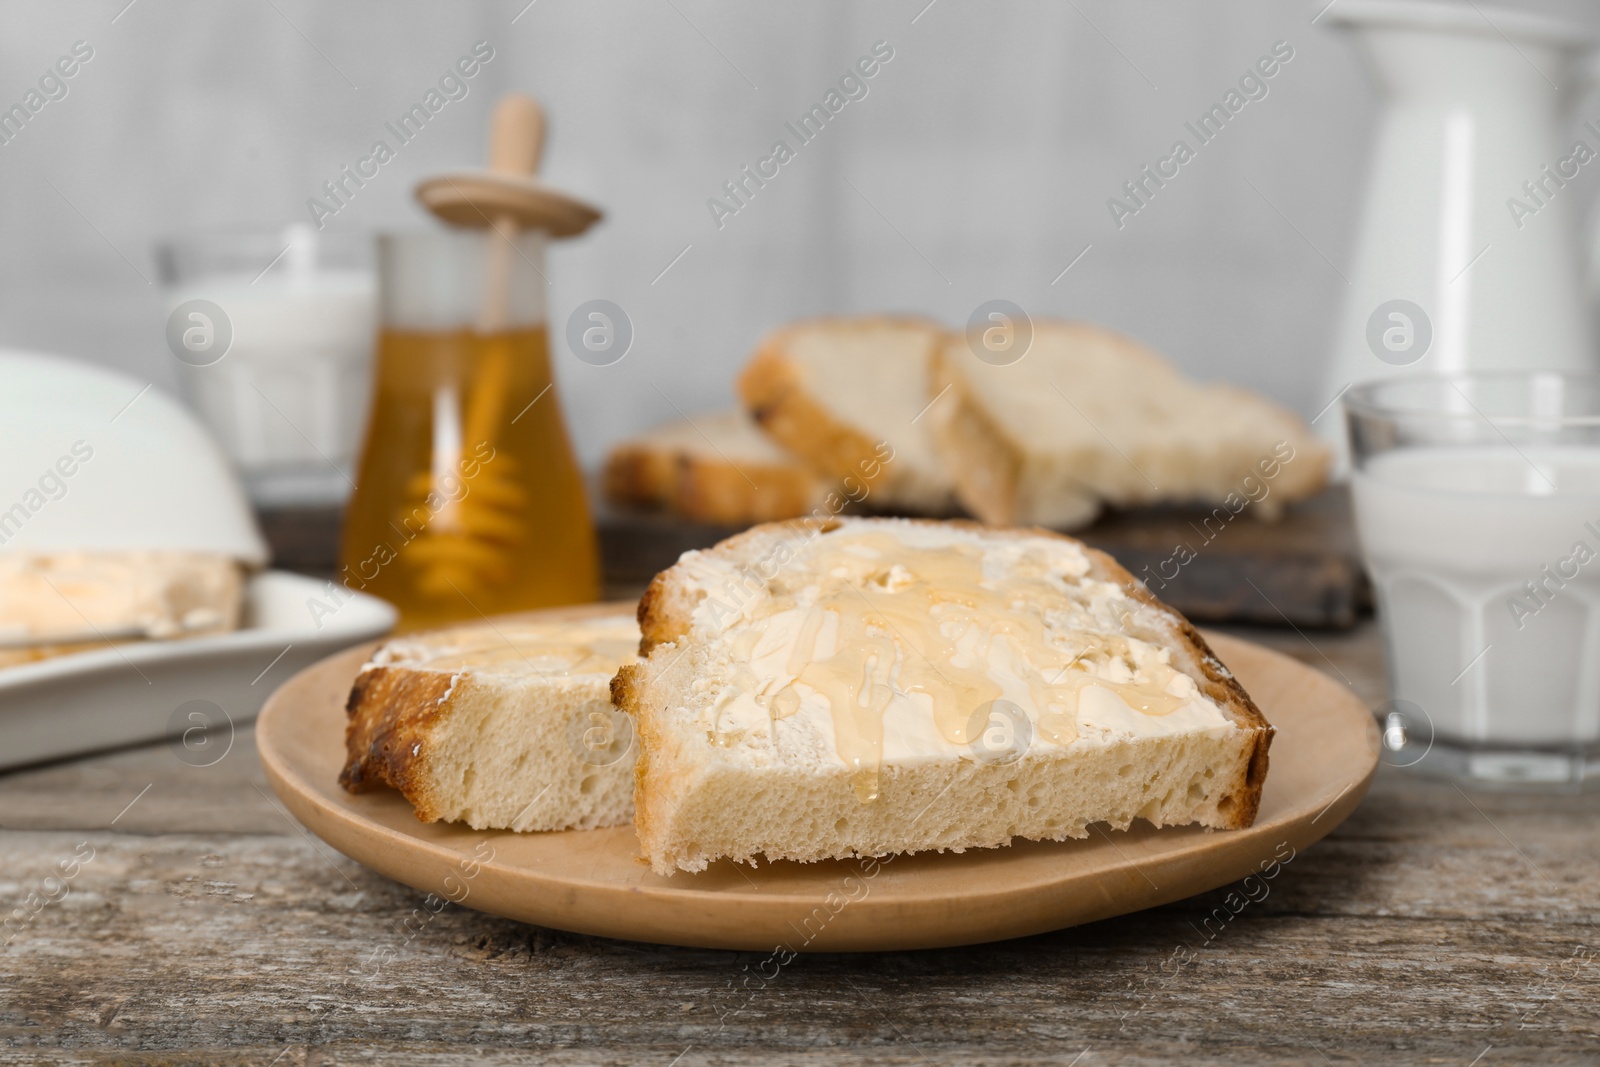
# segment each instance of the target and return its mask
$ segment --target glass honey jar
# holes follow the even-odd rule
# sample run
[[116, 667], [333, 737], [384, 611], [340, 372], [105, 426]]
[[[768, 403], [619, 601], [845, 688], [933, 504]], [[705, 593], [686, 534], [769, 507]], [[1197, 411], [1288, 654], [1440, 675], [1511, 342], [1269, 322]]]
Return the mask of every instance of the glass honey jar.
[[[528, 110], [502, 102], [496, 113], [490, 170], [423, 184], [418, 196], [439, 215], [491, 223], [382, 235], [378, 240], [379, 326], [372, 409], [341, 542], [342, 580], [391, 602], [400, 610], [399, 630], [414, 630], [503, 613], [596, 600], [600, 589], [597, 546], [582, 475], [568, 435], [553, 378], [546, 326], [545, 246], [552, 231], [571, 233], [573, 215], [555, 216], [537, 201], [529, 206], [528, 187], [547, 200], [555, 195], [534, 180], [543, 119], [525, 97], [511, 103], [533, 107], [538, 121], [519, 155], [504, 143], [527, 131]], [[448, 211], [423, 194], [443, 187]]]

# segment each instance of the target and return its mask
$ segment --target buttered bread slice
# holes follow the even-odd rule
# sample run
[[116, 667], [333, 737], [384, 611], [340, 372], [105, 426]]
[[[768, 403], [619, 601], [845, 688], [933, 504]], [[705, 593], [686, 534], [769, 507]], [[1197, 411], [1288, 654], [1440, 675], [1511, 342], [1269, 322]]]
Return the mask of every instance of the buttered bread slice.
[[640, 633], [632, 615], [612, 612], [564, 621], [502, 621], [404, 637], [380, 646], [356, 679], [348, 700], [347, 763], [339, 780], [349, 792], [360, 792], [386, 783], [401, 791], [422, 821], [461, 821], [476, 829], [551, 830], [599, 828], [627, 823], [632, 815], [632, 777], [635, 747], [631, 721], [611, 705], [608, 686], [618, 667], [634, 660]]
[[1137, 817], [1159, 826], [1194, 823], [1221, 829], [1250, 826], [1259, 804], [1272, 728], [1186, 620], [1154, 598], [1111, 558], [1067, 537], [1039, 530], [995, 530], [958, 522], [844, 518], [825, 523], [768, 524], [683, 558], [655, 579], [640, 607], [644, 662], [622, 668], [613, 684], [613, 700], [634, 715], [640, 738], [635, 823], [645, 856], [657, 872], [700, 871], [719, 858], [807, 861], [1086, 837], [1095, 822], [1125, 830]]

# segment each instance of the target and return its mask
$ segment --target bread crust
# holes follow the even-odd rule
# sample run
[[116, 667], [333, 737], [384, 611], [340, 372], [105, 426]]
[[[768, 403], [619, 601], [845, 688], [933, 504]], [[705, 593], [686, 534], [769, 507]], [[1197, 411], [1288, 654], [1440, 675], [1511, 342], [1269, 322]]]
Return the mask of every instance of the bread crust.
[[[852, 427], [833, 418], [827, 408], [805, 388], [801, 371], [784, 354], [784, 341], [789, 331], [780, 331], [766, 337], [737, 380], [737, 389], [750, 415], [772, 439], [806, 460], [820, 475], [836, 481], [852, 473], [859, 459], [872, 454], [874, 443]], [[871, 484], [881, 484], [888, 474], [882, 473]]]
[[789, 466], [738, 466], [729, 462], [714, 462], [701, 457], [682, 457], [679, 462], [677, 491], [672, 510], [688, 519], [711, 524], [744, 525], [783, 519], [803, 514], [814, 505], [819, 495], [819, 483], [809, 469], [797, 464]]
[[[456, 699], [470, 694], [476, 684], [470, 671], [444, 671], [404, 665], [377, 665], [370, 663], [356, 676], [346, 703], [346, 763], [339, 776], [340, 785], [351, 793], [361, 793], [388, 786], [398, 790], [410, 802], [419, 821], [434, 822], [446, 817], [430, 783], [434, 780], [430, 763], [433, 741], [452, 713]], [[574, 620], [616, 614], [616, 604], [594, 604], [561, 609]], [[536, 611], [497, 617], [503, 622], [539, 618], [544, 612]], [[448, 635], [452, 630], [475, 628], [477, 623], [465, 623], [435, 632]], [[385, 646], [380, 646], [372, 655], [378, 656]]]
[[877, 473], [868, 477], [862, 463], [875, 456], [878, 443], [854, 427], [836, 418], [821, 398], [809, 391], [802, 369], [787, 356], [789, 337], [799, 332], [821, 328], [893, 326], [920, 328], [943, 334], [942, 325], [916, 316], [883, 315], [867, 317], [822, 317], [792, 323], [765, 336], [737, 381], [737, 391], [750, 415], [774, 441], [808, 462], [815, 471], [835, 484], [851, 477], [863, 481], [871, 491], [893, 494], [897, 480], [904, 476], [891, 464], [873, 467]]
[[[666, 594], [666, 576], [671, 572], [670, 567], [655, 576], [641, 597], [636, 614], [641, 630], [640, 658], [646, 658], [657, 645], [671, 643], [687, 632], [687, 620], [680, 615], [665, 611], [662, 604]], [[615, 680], [612, 693], [616, 692]], [[630, 668], [624, 667], [624, 672]]]
[[998, 526], [1012, 525], [1018, 510], [1017, 493], [1023, 457], [976, 402], [965, 379], [954, 370], [942, 346], [933, 356], [930, 385], [931, 395], [941, 398], [930, 407], [928, 414], [930, 432], [939, 453], [949, 467], [962, 504], [985, 523]]
[[[639, 807], [637, 800], [646, 792], [646, 784], [649, 780], [652, 757], [662, 740], [653, 728], [654, 724], [651, 717], [640, 714], [642, 691], [647, 682], [645, 672], [650, 665], [642, 662], [623, 666], [610, 682], [610, 693], [613, 705], [628, 714], [633, 721], [638, 747], [634, 770], [635, 805], [634, 824], [636, 835], [643, 839], [655, 832], [654, 824], [648, 813]], [[641, 600], [641, 619], [644, 614], [644, 604]]]
[[736, 463], [722, 458], [697, 455], [639, 440], [618, 445], [607, 457], [603, 479], [606, 499], [620, 506], [665, 510], [692, 522], [727, 525], [746, 525], [799, 516], [813, 507], [821, 495], [819, 480], [809, 467], [798, 460], [790, 464]]
[[1092, 560], [1094, 577], [1119, 584], [1127, 596], [1167, 615], [1184, 649], [1201, 675], [1200, 687], [1240, 728], [1256, 734], [1250, 759], [1235, 775], [1229, 795], [1234, 799], [1232, 828], [1246, 828], [1252, 825], [1258, 811], [1269, 764], [1268, 753], [1275, 730], [1233, 675], [1218, 658], [1200, 633], [1186, 617], [1160, 600], [1139, 580], [1108, 554], [1055, 531], [1034, 528], [1027, 532], [1076, 542]]
[[602, 474], [602, 483], [605, 499], [617, 505], [650, 509], [670, 507], [676, 492], [677, 480], [676, 458], [663, 449], [649, 447], [645, 443], [629, 441], [614, 446], [607, 456]]
[[452, 681], [451, 674], [399, 667], [375, 666], [363, 670], [353, 684], [346, 706], [348, 718], [346, 733], [347, 762], [338, 781], [348, 792], [362, 793], [386, 784], [400, 791], [412, 805], [419, 820], [430, 823], [442, 817], [428, 784], [427, 765], [431, 733], [445, 711]]
[[[901, 519], [917, 525], [953, 525], [980, 531], [989, 537], [1050, 537], [1075, 544], [1089, 557], [1093, 578], [1118, 584], [1127, 595], [1167, 618], [1174, 644], [1189, 662], [1179, 665], [1239, 728], [1254, 735], [1249, 759], [1235, 769], [1227, 791], [1233, 802], [1225, 810], [1230, 820], [1228, 828], [1241, 829], [1252, 825], [1258, 811], [1269, 764], [1268, 753], [1275, 729], [1185, 616], [1160, 600], [1109, 555], [1057, 531], [1040, 528], [995, 529], [970, 520]], [[654, 664], [647, 661], [623, 667], [610, 686], [614, 705], [632, 715], [642, 745], [636, 769], [635, 823], [641, 839], [649, 840], [653, 833], [648, 814], [655, 809], [651, 795], [650, 758], [662, 741], [652, 733], [652, 717], [641, 713]], [[642, 635], [641, 660], [658, 647], [672, 644], [688, 633], [695, 604], [677, 593], [675, 585], [679, 564], [657, 575], [640, 603], [638, 618]], [[794, 529], [793, 524], [765, 524], [728, 539], [706, 552], [736, 559], [747, 542], [777, 533], [782, 528]], [[825, 533], [839, 524], [835, 522], [817, 529]]]

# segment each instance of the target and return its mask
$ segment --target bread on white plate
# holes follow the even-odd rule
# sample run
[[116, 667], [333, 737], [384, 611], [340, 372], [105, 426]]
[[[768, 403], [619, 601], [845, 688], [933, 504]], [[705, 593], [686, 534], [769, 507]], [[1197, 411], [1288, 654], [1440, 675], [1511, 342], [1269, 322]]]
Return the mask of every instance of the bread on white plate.
[[639, 634], [633, 615], [610, 610], [566, 620], [508, 619], [397, 638], [378, 648], [356, 679], [348, 699], [347, 762], [339, 780], [349, 792], [360, 792], [386, 784], [401, 791], [422, 821], [461, 821], [475, 829], [548, 830], [585, 829], [626, 824], [631, 817], [634, 737], [630, 721], [610, 704], [609, 682], [618, 667], [635, 659]]
[[949, 334], [934, 358], [929, 397], [939, 397], [924, 418], [952, 475], [962, 504], [983, 521], [998, 525], [1037, 524], [1069, 530], [1090, 523], [1102, 507], [1193, 502], [1274, 518], [1286, 503], [1315, 494], [1326, 483], [1330, 453], [1296, 414], [1248, 390], [1231, 385], [1194, 383], [1148, 348], [1119, 333], [1089, 323], [1035, 320], [1031, 347], [1016, 361], [999, 366], [979, 359], [963, 334]]
[[693, 522], [742, 526], [807, 514], [822, 499], [822, 480], [805, 463], [772, 441], [741, 409], [697, 415], [659, 426], [614, 445], [608, 454], [602, 479], [607, 499], [614, 505], [662, 510]]
[[853, 318], [823, 318], [792, 323], [766, 336], [739, 378], [738, 389], [747, 410], [766, 433], [856, 500], [853, 483], [864, 483], [869, 491], [868, 506], [878, 510], [904, 510], [924, 514], [948, 514], [955, 508], [954, 485], [946, 465], [935, 452], [922, 413], [928, 404], [931, 361], [945, 333], [939, 324], [908, 317], [873, 316]]
[[1069, 538], [1043, 530], [995, 530], [964, 522], [845, 518], [763, 525], [684, 558], [654, 580], [640, 606], [643, 662], [621, 668], [611, 690], [615, 704], [633, 715], [640, 739], [635, 822], [644, 856], [659, 874], [702, 870], [718, 859], [807, 861], [1086, 837], [1097, 822], [1122, 830], [1136, 820], [1227, 829], [1250, 826], [1259, 804], [1272, 728], [1196, 631], [1107, 556]]

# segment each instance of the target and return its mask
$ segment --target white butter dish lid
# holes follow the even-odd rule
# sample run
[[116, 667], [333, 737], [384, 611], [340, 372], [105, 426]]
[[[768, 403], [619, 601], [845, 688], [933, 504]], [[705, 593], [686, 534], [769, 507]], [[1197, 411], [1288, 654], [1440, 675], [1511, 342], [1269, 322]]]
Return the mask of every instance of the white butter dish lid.
[[191, 412], [150, 384], [127, 375], [60, 357], [0, 348], [0, 552], [184, 550], [223, 554], [252, 566], [264, 566], [270, 556], [246, 498], [222, 452]]

